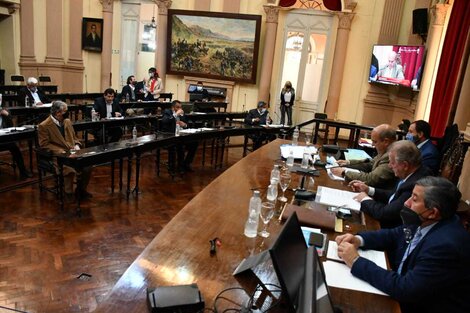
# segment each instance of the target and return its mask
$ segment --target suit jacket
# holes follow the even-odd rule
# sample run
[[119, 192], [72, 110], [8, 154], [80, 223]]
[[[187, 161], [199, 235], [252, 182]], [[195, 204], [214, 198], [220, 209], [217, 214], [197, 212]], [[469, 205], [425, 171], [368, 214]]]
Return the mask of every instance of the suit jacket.
[[[413, 312], [424, 312], [428, 313], [439, 312], [470, 312], [470, 302], [468, 298], [470, 291], [470, 236], [461, 225], [460, 220], [456, 215], [448, 219], [439, 221], [421, 240], [407, 258], [403, 265], [401, 274], [381, 268], [374, 263], [361, 257], [356, 260], [350, 270], [353, 275], [368, 282], [372, 285], [388, 294], [393, 298], [400, 302], [402, 313]], [[392, 249], [396, 251], [396, 260], [391, 260], [393, 270], [397, 269], [399, 265], [407, 247], [402, 226], [392, 229], [384, 229], [377, 231], [358, 234], [364, 239], [363, 249], [385, 250]]]
[[435, 174], [439, 173], [440, 161], [440, 156], [439, 152], [436, 147], [431, 141], [432, 140], [428, 140], [426, 143], [419, 148], [420, 152], [421, 152], [422, 162], [423, 165], [428, 167]]
[[[107, 112], [106, 103], [104, 97], [99, 97], [101, 98], [96, 98], [93, 107], [94, 108], [96, 112], [100, 114], [100, 118], [102, 119], [107, 117]], [[112, 104], [112, 117], [115, 117], [115, 113], [118, 112], [122, 114], [122, 110], [117, 99], [118, 98], [115, 98]]]
[[[30, 105], [35, 101], [30, 90], [26, 87], [22, 87], [19, 91], [18, 95], [19, 99], [18, 98], [18, 103], [23, 103], [23, 105], [25, 105], [24, 101], [26, 96], [28, 97]], [[40, 99], [42, 103], [49, 103], [51, 102], [49, 98], [46, 96], [45, 95], [41, 88], [37, 87], [37, 92]]]
[[[249, 125], [266, 125], [266, 120], [269, 114], [269, 111], [267, 110], [262, 114], [257, 110], [259, 109], [253, 109], [251, 110], [250, 110], [245, 118], [245, 123]], [[258, 121], [254, 121], [252, 120], [256, 118], [257, 118], [261, 119]]]
[[[291, 88], [291, 98], [289, 102], [289, 106], [292, 107], [294, 105], [295, 101], [295, 92], [294, 88]], [[286, 104], [286, 102], [284, 98], [284, 92], [281, 91], [280, 98], [281, 102], [281, 106]]]
[[[375, 189], [374, 200], [365, 200], [361, 202], [361, 210], [381, 222], [381, 228], [390, 228], [398, 226], [402, 224], [400, 216], [400, 212], [403, 207], [404, 203], [411, 195], [416, 182], [419, 179], [426, 176], [432, 175], [432, 173], [428, 168], [421, 166], [403, 183], [396, 190], [397, 186], [392, 190], [386, 190], [378, 188]], [[388, 202], [390, 198], [395, 193], [393, 200], [389, 204]]]
[[133, 93], [131, 87], [128, 85], [124, 85], [126, 86], [123, 86], [120, 97], [121, 101], [125, 100], [126, 99], [126, 95], [129, 95], [129, 100], [134, 101], [138, 100], [137, 99], [137, 89], [135, 88]]
[[63, 124], [64, 128], [65, 138], [61, 133], [58, 126], [54, 122], [50, 116], [38, 125], [38, 135], [39, 143], [40, 147], [48, 149], [55, 153], [63, 153], [64, 151], [68, 151], [73, 148], [76, 144], [80, 145], [80, 141], [77, 138], [70, 119], [65, 119]]
[[[6, 128], [13, 127], [13, 121], [10, 114], [7, 116], [2, 115], [2, 125], [1, 123], [0, 128]], [[6, 110], [5, 108], [2, 109]]]
[[[175, 133], [176, 125], [176, 120], [173, 114], [173, 110], [169, 109], [165, 109], [161, 120], [161, 131], [169, 133]], [[186, 116], [184, 115], [183, 115], [179, 117], [180, 121], [184, 122], [184, 123], [188, 124], [188, 120]]]
[[371, 162], [365, 163], [362, 161], [352, 161], [348, 167], [357, 169], [361, 171], [360, 173], [353, 173], [351, 172], [345, 173], [345, 178], [348, 180], [358, 180], [362, 181], [368, 185], [373, 187], [387, 189], [393, 189], [397, 180], [392, 169], [388, 167], [389, 161], [388, 151], [382, 155], [378, 155], [371, 160]]

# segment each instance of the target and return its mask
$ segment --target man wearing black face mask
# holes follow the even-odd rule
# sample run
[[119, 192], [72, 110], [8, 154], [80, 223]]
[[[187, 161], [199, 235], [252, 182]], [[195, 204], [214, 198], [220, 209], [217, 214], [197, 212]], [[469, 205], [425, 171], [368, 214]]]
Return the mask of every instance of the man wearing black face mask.
[[[71, 149], [80, 150], [81, 144], [76, 135], [71, 122], [68, 118], [67, 104], [61, 101], [53, 101], [51, 108], [51, 115], [38, 126], [38, 134], [39, 144], [41, 148], [45, 148], [56, 154], [68, 153]], [[81, 185], [77, 186], [76, 195], [82, 199], [87, 199], [93, 197], [86, 189], [90, 178], [91, 168], [86, 167], [82, 170], [81, 181]], [[73, 182], [75, 174], [75, 169], [65, 166], [64, 167], [64, 190], [66, 195], [69, 200], [72, 200], [73, 194]]]
[[430, 141], [431, 127], [426, 121], [422, 120], [417, 120], [410, 124], [406, 138], [416, 144], [421, 153], [423, 165], [427, 167], [432, 170], [434, 174], [438, 173], [440, 163], [440, 159], [439, 152], [434, 144]]
[[[339, 236], [335, 239], [339, 246], [338, 254], [350, 268], [353, 275], [367, 282], [400, 302], [401, 312], [470, 312], [470, 302], [467, 297], [470, 292], [470, 236], [462, 226], [460, 220], [455, 214], [461, 195], [458, 189], [449, 181], [444, 178], [428, 176], [417, 181], [412, 195], [405, 203], [405, 207], [401, 213], [404, 225], [393, 229], [385, 229], [373, 232], [364, 232], [355, 236], [348, 234]], [[394, 251], [396, 258], [390, 261], [393, 271], [388, 271], [359, 256], [356, 250], [359, 248]]]
[[[272, 122], [271, 118], [269, 116], [269, 112], [267, 109], [267, 104], [263, 101], [259, 101], [256, 109], [250, 110], [245, 118], [245, 124], [252, 125], [264, 125], [268, 124]], [[274, 135], [260, 134], [254, 134], [249, 136], [253, 141], [253, 150], [255, 150], [262, 146], [263, 142], [267, 139], [272, 140], [276, 139]]]
[[21, 103], [25, 104], [26, 98], [27, 97], [29, 105], [31, 106], [36, 105], [41, 105], [45, 103], [49, 103], [50, 101], [38, 86], [38, 80], [34, 77], [29, 77], [27, 80], [27, 85], [19, 90], [19, 103]]

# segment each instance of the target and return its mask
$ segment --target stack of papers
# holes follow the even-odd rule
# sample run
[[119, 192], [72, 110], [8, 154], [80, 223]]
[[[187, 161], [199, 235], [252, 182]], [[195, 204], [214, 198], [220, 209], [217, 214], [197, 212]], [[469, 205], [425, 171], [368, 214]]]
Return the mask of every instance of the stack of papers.
[[304, 151], [306, 150], [309, 154], [316, 154], [317, 152], [317, 148], [313, 146], [301, 146], [286, 144], [284, 144], [280, 146], [281, 152], [282, 157], [286, 159], [287, 159], [292, 149], [293, 153], [294, 159], [302, 159]]
[[363, 150], [359, 149], [348, 149], [348, 151], [346, 152], [344, 152], [345, 158], [347, 160], [357, 160], [372, 159], [368, 153]]
[[322, 186], [318, 186], [316, 202], [326, 205], [331, 206], [342, 207], [350, 209], [356, 211], [360, 212], [360, 203], [355, 200], [354, 201], [354, 197], [358, 195], [358, 193], [351, 192]]
[[[337, 253], [338, 247], [335, 241], [329, 241], [328, 248], [327, 258], [335, 261], [327, 261], [323, 263], [327, 283], [329, 286], [346, 289], [354, 290], [382, 295], [387, 295], [387, 294], [370, 285], [370, 284], [352, 275], [348, 266], [343, 263], [335, 262], [338, 261], [342, 262]], [[369, 250], [358, 250], [359, 255], [373, 262], [382, 268], [387, 269], [385, 255], [383, 251]]]

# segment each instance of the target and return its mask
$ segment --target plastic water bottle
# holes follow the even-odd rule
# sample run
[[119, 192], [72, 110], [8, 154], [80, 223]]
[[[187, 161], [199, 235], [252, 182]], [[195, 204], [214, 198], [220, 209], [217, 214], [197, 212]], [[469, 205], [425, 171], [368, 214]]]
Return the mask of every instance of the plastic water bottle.
[[269, 113], [269, 111], [266, 115], [266, 124], [268, 127], [271, 123]]
[[129, 103], [130, 102], [130, 98], [128, 93], [126, 93], [125, 100], [126, 103]]
[[275, 205], [278, 195], [278, 185], [277, 183], [275, 184], [271, 184], [268, 186], [267, 195], [267, 200]]
[[91, 119], [92, 121], [96, 121], [96, 112], [94, 108], [92, 108], [91, 113]]
[[28, 96], [25, 96], [25, 107], [29, 107], [29, 100]]
[[2, 95], [0, 92], [0, 111], [2, 108]]
[[135, 125], [132, 130], [132, 140], [135, 141], [137, 140], [137, 129]]
[[279, 183], [280, 179], [280, 172], [279, 165], [275, 164], [273, 170], [271, 171], [270, 182], [272, 184], [278, 185], [277, 184]]
[[176, 124], [175, 131], [175, 136], [180, 136], [181, 126], [178, 124]]
[[246, 220], [244, 232], [245, 236], [250, 237], [248, 238], [253, 238], [257, 236], [258, 225], [259, 221], [259, 216], [261, 209], [261, 202], [260, 193], [257, 189], [253, 192], [253, 196], [250, 199], [247, 222]]
[[299, 134], [299, 130], [298, 126], [296, 126], [293, 133], [292, 140], [292, 145], [297, 145], [298, 143]]
[[310, 154], [307, 148], [305, 148], [303, 152], [303, 155], [301, 164], [301, 168], [306, 169], [308, 169], [309, 164]]
[[293, 149], [290, 149], [288, 158], [287, 158], [286, 162], [286, 166], [291, 167], [294, 165], [294, 153]]

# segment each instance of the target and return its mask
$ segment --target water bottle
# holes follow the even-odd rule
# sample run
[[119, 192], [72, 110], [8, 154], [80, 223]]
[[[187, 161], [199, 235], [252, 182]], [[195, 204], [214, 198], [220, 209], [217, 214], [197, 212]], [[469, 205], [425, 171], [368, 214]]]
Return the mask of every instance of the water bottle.
[[244, 235], [250, 238], [253, 238], [257, 236], [258, 225], [259, 221], [259, 216], [261, 209], [261, 202], [260, 193], [257, 189], [253, 193], [253, 195], [250, 200], [247, 220], [245, 224]]
[[25, 96], [25, 107], [29, 107], [29, 97], [27, 96]]
[[270, 120], [269, 111], [266, 115], [266, 125], [269, 126], [271, 122]]
[[299, 130], [298, 126], [296, 126], [293, 133], [292, 140], [292, 145], [297, 145], [298, 143], [299, 134]]
[[2, 95], [0, 92], [0, 111], [2, 108]]
[[130, 98], [128, 93], [126, 93], [125, 100], [126, 103], [129, 103], [130, 102]]
[[137, 129], [135, 125], [132, 130], [132, 140], [135, 141], [137, 140]]
[[180, 136], [181, 126], [178, 124], [176, 124], [175, 131], [175, 136]]
[[286, 166], [291, 167], [294, 165], [294, 153], [293, 149], [290, 149], [288, 158], [287, 158], [286, 162]]
[[279, 165], [275, 164], [273, 170], [271, 171], [270, 182], [272, 184], [277, 185], [279, 183], [280, 179], [280, 172]]
[[94, 108], [92, 108], [91, 113], [91, 119], [92, 121], [96, 121], [96, 112]]
[[275, 184], [271, 184], [268, 186], [267, 195], [267, 200], [275, 205], [278, 195], [278, 185], [277, 183]]
[[301, 164], [301, 168], [306, 169], [308, 169], [309, 164], [310, 154], [307, 148], [305, 148], [303, 152], [303, 155]]

